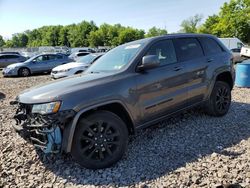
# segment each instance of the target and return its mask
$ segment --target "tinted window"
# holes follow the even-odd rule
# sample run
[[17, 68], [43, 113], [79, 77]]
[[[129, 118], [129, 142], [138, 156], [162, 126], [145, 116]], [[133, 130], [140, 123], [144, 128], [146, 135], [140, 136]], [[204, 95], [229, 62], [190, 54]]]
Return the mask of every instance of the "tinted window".
[[5, 58], [4, 54], [3, 56], [0, 56], [0, 59], [5, 59]]
[[200, 40], [202, 44], [205, 54], [206, 55], [211, 55], [215, 54], [220, 53], [222, 52], [222, 48], [220, 46], [214, 39], [208, 38], [200, 38]]
[[155, 43], [151, 48], [150, 48], [146, 55], [155, 55], [157, 56], [159, 60], [161, 65], [169, 64], [177, 62], [177, 60], [174, 47], [172, 40], [166, 40]]
[[48, 60], [53, 60], [57, 59], [57, 56], [55, 55], [48, 55]]
[[193, 59], [202, 57], [204, 56], [203, 53], [202, 49], [198, 40], [194, 38], [183, 38], [179, 39], [175, 39], [175, 45], [178, 56], [178, 59], [181, 61], [185, 61]]
[[239, 48], [234, 48], [236, 49], [231, 49], [232, 52], [240, 53], [241, 51], [241, 49]]
[[85, 53], [80, 53], [76, 55], [78, 56], [84, 56], [90, 54], [87, 52], [83, 52]]
[[59, 55], [57, 55], [57, 59], [63, 59], [63, 56]]
[[16, 55], [5, 55], [5, 58], [9, 59], [18, 58], [20, 57]]

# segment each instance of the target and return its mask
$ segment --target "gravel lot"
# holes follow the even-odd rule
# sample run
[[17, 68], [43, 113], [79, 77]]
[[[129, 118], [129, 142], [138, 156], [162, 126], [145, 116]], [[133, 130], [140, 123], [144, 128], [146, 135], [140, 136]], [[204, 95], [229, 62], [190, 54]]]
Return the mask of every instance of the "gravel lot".
[[6, 95], [5, 99], [0, 101], [0, 187], [68, 187], [72, 186], [83, 187], [92, 187], [96, 186], [107, 187], [127, 186], [133, 187], [216, 187], [223, 184], [232, 183], [238, 183], [244, 187], [250, 187], [250, 89], [243, 89], [235, 88], [233, 91], [233, 100], [231, 108], [229, 112], [225, 117], [219, 118], [215, 118], [207, 116], [198, 110], [194, 110], [186, 112], [176, 118], [173, 118], [157, 126], [152, 127], [138, 133], [137, 136], [131, 137], [127, 155], [117, 164], [111, 168], [95, 171], [84, 169], [72, 161], [70, 156], [45, 156], [35, 150], [33, 146], [25, 141], [15, 133], [10, 124], [13, 114], [12, 108], [8, 103], [21, 91], [32, 86], [52, 80], [48, 75], [25, 78], [4, 78], [0, 77], [0, 91]]

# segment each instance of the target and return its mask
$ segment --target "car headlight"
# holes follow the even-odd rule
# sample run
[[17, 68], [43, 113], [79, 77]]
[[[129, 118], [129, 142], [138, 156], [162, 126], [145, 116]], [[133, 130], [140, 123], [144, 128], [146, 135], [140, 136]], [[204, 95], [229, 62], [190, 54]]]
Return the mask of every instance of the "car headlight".
[[7, 67], [4, 69], [10, 71], [8, 70], [13, 70], [17, 67]]
[[39, 104], [33, 105], [32, 109], [32, 113], [47, 114], [51, 113], [55, 113], [58, 112], [61, 105], [61, 102], [57, 101], [58, 102], [53, 102], [49, 103]]
[[60, 70], [57, 72], [67, 72], [71, 70], [71, 68], [67, 69]]

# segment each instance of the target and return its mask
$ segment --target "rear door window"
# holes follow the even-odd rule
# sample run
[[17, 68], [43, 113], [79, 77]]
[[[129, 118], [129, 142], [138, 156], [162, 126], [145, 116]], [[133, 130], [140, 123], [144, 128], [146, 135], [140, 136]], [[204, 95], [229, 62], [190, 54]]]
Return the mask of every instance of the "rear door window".
[[57, 59], [57, 56], [55, 55], [48, 55], [48, 60], [53, 60]]
[[146, 54], [147, 55], [156, 55], [158, 58], [160, 62], [160, 65], [164, 65], [173, 63], [177, 62], [177, 60], [174, 45], [172, 40], [163, 40], [165, 41], [160, 41], [152, 45]]
[[181, 38], [179, 39], [175, 39], [175, 47], [177, 52], [178, 60], [182, 62], [182, 61], [186, 61], [194, 59], [203, 57], [204, 56], [203, 51], [199, 42], [196, 38]]
[[198, 39], [201, 41], [202, 46], [204, 50], [205, 55], [212, 55], [220, 53], [223, 51], [221, 47], [214, 39], [206, 37], [202, 37]]
[[57, 55], [56, 59], [63, 59], [63, 56], [61, 55]]

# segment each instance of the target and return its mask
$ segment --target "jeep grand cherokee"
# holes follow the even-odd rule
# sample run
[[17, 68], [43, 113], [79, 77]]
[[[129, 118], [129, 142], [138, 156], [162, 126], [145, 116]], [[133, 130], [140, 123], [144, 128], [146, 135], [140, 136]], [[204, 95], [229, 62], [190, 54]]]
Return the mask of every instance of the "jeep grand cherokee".
[[129, 135], [134, 134], [137, 130], [154, 124], [173, 114], [194, 106], [202, 104], [208, 114], [215, 116], [223, 116], [228, 112], [231, 101], [231, 93], [234, 83], [234, 69], [232, 63], [232, 55], [227, 49], [216, 37], [209, 35], [187, 34], [174, 34], [138, 40], [116, 47], [95, 62], [84, 74], [70, 78], [53, 82], [27, 90], [20, 94], [12, 104], [16, 104], [17, 111], [15, 117], [16, 123], [14, 127], [21, 135], [46, 153], [66, 152], [71, 154], [76, 161], [85, 167], [95, 169], [108, 167], [117, 162], [123, 155], [126, 150]]

